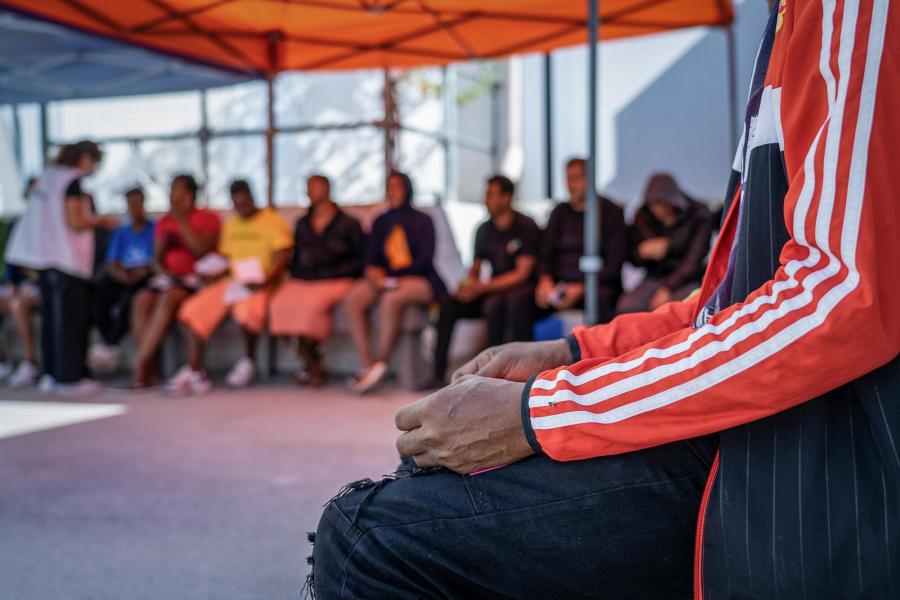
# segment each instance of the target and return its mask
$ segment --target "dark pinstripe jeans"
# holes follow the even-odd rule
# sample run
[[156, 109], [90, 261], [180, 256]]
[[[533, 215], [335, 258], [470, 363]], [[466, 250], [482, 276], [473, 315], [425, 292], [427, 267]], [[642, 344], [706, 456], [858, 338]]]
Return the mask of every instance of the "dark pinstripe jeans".
[[314, 540], [314, 589], [317, 600], [337, 598], [630, 598], [690, 598], [694, 537], [699, 501], [716, 445], [712, 438], [675, 443], [630, 454], [562, 464], [540, 456], [475, 476], [460, 476], [444, 470], [357, 485], [327, 505]]

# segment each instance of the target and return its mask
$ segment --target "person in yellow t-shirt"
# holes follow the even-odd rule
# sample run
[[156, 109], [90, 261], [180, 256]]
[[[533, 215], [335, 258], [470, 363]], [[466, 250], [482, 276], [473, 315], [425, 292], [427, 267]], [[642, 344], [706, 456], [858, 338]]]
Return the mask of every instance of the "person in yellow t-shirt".
[[225, 380], [230, 387], [244, 387], [252, 381], [256, 373], [256, 341], [264, 326], [270, 296], [280, 283], [291, 256], [293, 240], [286, 222], [277, 212], [269, 208], [257, 208], [248, 183], [243, 180], [235, 180], [229, 188], [236, 213], [224, 224], [217, 252], [229, 262], [228, 274], [195, 294], [186, 301], [179, 312], [179, 318], [185, 327], [189, 346], [189, 364], [184, 366], [169, 383], [169, 390], [178, 393], [203, 393], [211, 389], [211, 382], [203, 367], [203, 352], [205, 343], [228, 314], [241, 326], [245, 333], [246, 353], [232, 368]]

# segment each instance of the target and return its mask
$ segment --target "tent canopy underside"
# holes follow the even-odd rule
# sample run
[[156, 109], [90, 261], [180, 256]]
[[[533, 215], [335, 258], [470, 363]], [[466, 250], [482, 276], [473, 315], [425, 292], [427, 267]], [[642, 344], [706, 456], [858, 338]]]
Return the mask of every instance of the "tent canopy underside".
[[[0, 0], [0, 7], [120, 41], [244, 73], [262, 75], [287, 70], [329, 70], [437, 65], [459, 61], [496, 58], [518, 53], [545, 51], [586, 42], [587, 3], [583, 0], [313, 0], [131, 0], [122, 3], [105, 0]], [[604, 0], [602, 7], [602, 39], [607, 40], [701, 25], [723, 25], [734, 19], [730, 0]]]

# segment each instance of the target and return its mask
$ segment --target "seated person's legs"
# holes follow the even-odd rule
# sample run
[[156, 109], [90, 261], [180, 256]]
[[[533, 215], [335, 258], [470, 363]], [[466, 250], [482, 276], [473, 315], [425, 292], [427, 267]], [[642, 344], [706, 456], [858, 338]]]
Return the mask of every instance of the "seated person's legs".
[[550, 312], [539, 308], [536, 305], [534, 296], [535, 292], [532, 286], [522, 286], [509, 291], [507, 297], [508, 318], [511, 325], [513, 341], [529, 341], [533, 339], [533, 324], [540, 316], [544, 316]]
[[9, 301], [9, 308], [22, 349], [22, 360], [17, 367], [14, 373], [10, 376], [9, 383], [11, 387], [21, 387], [33, 384], [37, 379], [39, 375], [35, 337], [34, 317], [40, 306], [40, 298], [37, 287], [28, 283], [17, 287]]
[[617, 456], [559, 464], [545, 457], [535, 457], [479, 475], [461, 476], [444, 470], [356, 488], [327, 505], [315, 538], [313, 572], [317, 600], [336, 598], [409, 598], [413, 597], [488, 598], [503, 597], [526, 598], [690, 598], [691, 579], [697, 509], [716, 446], [706, 437]]
[[104, 344], [112, 346], [117, 344], [124, 332], [119, 326], [119, 320], [113, 315], [114, 307], [122, 301], [127, 288], [107, 275], [96, 283], [92, 300], [93, 318]]
[[[411, 276], [397, 278], [396, 287], [384, 290], [376, 297], [379, 303], [378, 324], [378, 353], [376, 357], [369, 356], [363, 371], [350, 386], [356, 393], [364, 393], [375, 387], [386, 376], [388, 368], [387, 364], [399, 338], [403, 324], [403, 318], [406, 308], [412, 305], [423, 305], [429, 302], [433, 296], [431, 285], [424, 277]], [[368, 354], [368, 316], [365, 311], [360, 311], [351, 320], [351, 326], [354, 330], [354, 339], [357, 343], [358, 348], [363, 345]], [[364, 325], [367, 339], [362, 339], [361, 331]]]
[[424, 277], [409, 276], [398, 278], [396, 288], [383, 293], [380, 303], [379, 342], [379, 357], [381, 361], [387, 362], [393, 352], [402, 329], [404, 313], [409, 306], [416, 305], [425, 305], [433, 299], [433, 293], [430, 285]]
[[370, 367], [374, 361], [370, 350], [368, 313], [377, 300], [379, 295], [373, 286], [365, 279], [359, 279], [352, 284], [344, 303], [348, 319], [351, 335], [364, 369]]
[[[488, 326], [488, 346], [496, 346], [509, 341], [525, 341], [517, 336], [525, 335], [522, 327], [517, 327], [515, 322], [519, 308], [516, 304], [524, 301], [533, 302], [534, 292], [534, 285], [529, 282], [489, 296], [485, 299], [483, 313]], [[507, 330], [512, 339], [508, 339]], [[528, 331], [532, 329], [529, 324]]]
[[171, 391], [181, 392], [186, 391], [205, 391], [209, 386], [209, 381], [206, 376], [203, 364], [203, 352], [205, 343], [228, 314], [229, 308], [225, 301], [225, 295], [231, 280], [221, 280], [198, 291], [181, 305], [177, 313], [179, 321], [183, 324], [188, 346], [189, 364], [181, 369], [170, 382]]
[[155, 371], [155, 361], [157, 352], [182, 303], [192, 293], [188, 290], [177, 286], [163, 292], [158, 292], [148, 289], [141, 292], [135, 299], [135, 318], [133, 322], [135, 338], [138, 343], [138, 353], [134, 376], [136, 385], [148, 385], [156, 382], [158, 375]]
[[659, 279], [647, 278], [636, 288], [629, 292], [623, 293], [619, 298], [616, 307], [617, 314], [623, 314], [637, 312], [643, 312], [649, 310], [650, 300], [662, 284]]
[[457, 320], [464, 318], [477, 318], [482, 316], [482, 309], [483, 299], [478, 299], [471, 302], [463, 302], [447, 294], [441, 301], [434, 355], [434, 368], [432, 380], [426, 383], [425, 387], [439, 387], [443, 385], [445, 380], [448, 360], [448, 355], [453, 333]]
[[270, 306], [270, 332], [276, 336], [295, 336], [299, 338], [298, 351], [304, 362], [304, 367], [294, 374], [294, 380], [299, 384], [320, 385], [325, 382], [326, 375], [320, 359], [319, 345], [331, 336], [333, 325], [333, 310], [347, 295], [354, 280], [347, 278], [308, 281], [297, 279], [289, 280], [283, 283], [273, 296]]
[[226, 381], [230, 387], [242, 387], [248, 385], [255, 377], [257, 370], [256, 343], [265, 325], [269, 302], [272, 294], [271, 290], [266, 288], [255, 291], [250, 297], [231, 305], [231, 315], [235, 322], [242, 327], [245, 338], [246, 354], [236, 363], [227, 376]]

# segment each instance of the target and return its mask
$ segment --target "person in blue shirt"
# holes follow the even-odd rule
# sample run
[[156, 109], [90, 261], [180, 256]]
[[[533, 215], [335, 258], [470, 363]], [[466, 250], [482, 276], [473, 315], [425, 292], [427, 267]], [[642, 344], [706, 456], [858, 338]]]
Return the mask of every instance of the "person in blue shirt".
[[129, 328], [130, 306], [133, 297], [146, 283], [153, 273], [154, 231], [155, 223], [147, 218], [144, 208], [145, 195], [141, 188], [135, 188], [126, 192], [127, 207], [131, 222], [112, 231], [105, 253], [105, 264], [96, 284], [93, 301], [93, 318], [102, 339], [91, 347], [88, 358], [90, 366], [98, 371], [111, 370], [118, 366], [121, 354], [118, 344]]

